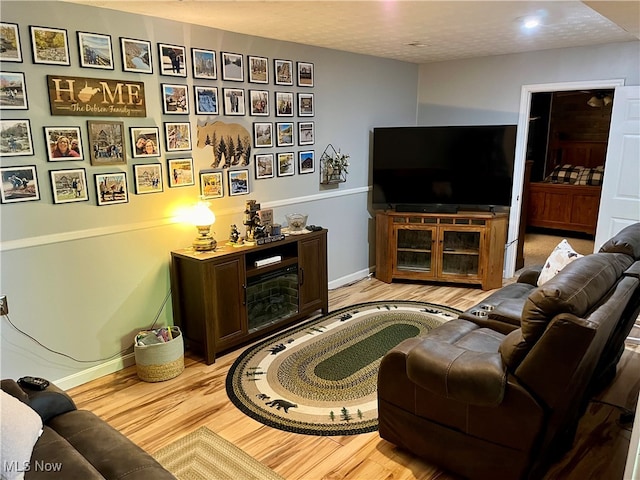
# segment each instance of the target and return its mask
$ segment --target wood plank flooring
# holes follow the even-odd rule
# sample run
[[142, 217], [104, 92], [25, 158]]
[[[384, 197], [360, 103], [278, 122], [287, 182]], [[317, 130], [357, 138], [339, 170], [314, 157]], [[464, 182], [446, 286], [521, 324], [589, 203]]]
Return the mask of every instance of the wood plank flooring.
[[[226, 398], [225, 383], [226, 373], [242, 349], [219, 356], [215, 364], [206, 366], [198, 356], [185, 355], [186, 370], [175, 379], [158, 383], [148, 383], [138, 380], [134, 366], [72, 389], [68, 392], [80, 408], [91, 410], [150, 453], [204, 425], [241, 448], [288, 480], [384, 480], [454, 480], [458, 478], [420, 460], [381, 439], [377, 432], [362, 435], [339, 437], [318, 437], [288, 433], [265, 426], [243, 414]], [[605, 403], [591, 403], [581, 422], [573, 449], [550, 469], [545, 479], [589, 480], [622, 480], [630, 437], [631, 425], [622, 425], [618, 422], [620, 410], [611, 404], [634, 410], [640, 388], [640, 346], [629, 345], [622, 358], [618, 374], [611, 386], [597, 398]], [[366, 279], [352, 285], [339, 288], [330, 292], [330, 310], [366, 301], [398, 299], [424, 301], [465, 309], [477, 303], [490, 293], [474, 288], [404, 283], [386, 284], [375, 279]]]

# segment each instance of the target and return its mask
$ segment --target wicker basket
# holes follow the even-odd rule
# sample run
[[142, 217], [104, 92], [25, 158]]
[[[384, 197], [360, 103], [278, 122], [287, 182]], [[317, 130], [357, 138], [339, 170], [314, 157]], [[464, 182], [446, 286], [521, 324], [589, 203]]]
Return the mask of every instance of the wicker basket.
[[148, 382], [158, 382], [168, 380], [181, 374], [184, 369], [184, 346], [183, 339], [179, 327], [173, 326], [171, 329], [173, 339], [167, 342], [149, 345], [134, 345], [134, 349], [137, 372], [138, 377], [142, 380]]

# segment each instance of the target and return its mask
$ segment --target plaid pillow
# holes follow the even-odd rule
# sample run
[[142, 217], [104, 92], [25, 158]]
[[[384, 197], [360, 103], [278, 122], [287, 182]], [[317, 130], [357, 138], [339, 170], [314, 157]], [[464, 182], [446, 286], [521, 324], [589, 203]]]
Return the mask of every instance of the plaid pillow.
[[569, 164], [561, 165], [557, 166], [545, 180], [546, 182], [555, 183], [566, 183], [571, 184], [575, 183], [584, 167], [577, 166], [573, 166]]
[[600, 165], [599, 167], [589, 168], [584, 168], [580, 173], [576, 181], [576, 185], [594, 185], [598, 186], [602, 185], [602, 178], [604, 175], [604, 166]]

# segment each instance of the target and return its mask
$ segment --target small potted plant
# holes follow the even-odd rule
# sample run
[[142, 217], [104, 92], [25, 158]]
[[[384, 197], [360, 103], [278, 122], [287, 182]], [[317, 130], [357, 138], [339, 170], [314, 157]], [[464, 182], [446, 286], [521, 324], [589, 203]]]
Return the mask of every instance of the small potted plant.
[[340, 150], [336, 151], [331, 144], [325, 150], [321, 158], [322, 174], [322, 179], [321, 183], [325, 184], [345, 182], [348, 171], [349, 164], [348, 160], [351, 156], [347, 154], [342, 154]]

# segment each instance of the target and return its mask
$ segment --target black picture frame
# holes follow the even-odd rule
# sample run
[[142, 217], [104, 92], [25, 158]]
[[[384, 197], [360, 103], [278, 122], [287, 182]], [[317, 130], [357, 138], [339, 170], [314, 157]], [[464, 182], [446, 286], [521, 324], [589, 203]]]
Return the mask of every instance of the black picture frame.
[[45, 144], [47, 148], [47, 153], [48, 161], [52, 162], [67, 161], [80, 161], [84, 160], [83, 145], [80, 127], [74, 126], [44, 126]]
[[298, 93], [298, 116], [303, 117], [310, 117], [314, 116], [314, 93]]
[[25, 156], [34, 155], [34, 150], [32, 137], [30, 119], [6, 119], [2, 118], [0, 121], [0, 158], [4, 157]]
[[273, 178], [275, 174], [274, 173], [274, 153], [259, 153], [254, 155], [255, 173], [255, 178], [260, 179]]
[[241, 116], [245, 115], [245, 93], [244, 89], [238, 88], [223, 88], [224, 108], [224, 114], [228, 116]]
[[146, 194], [163, 192], [162, 165], [159, 163], [152, 163], [150, 164], [137, 164], [133, 166], [135, 189], [135, 194]]
[[122, 64], [123, 71], [136, 73], [153, 74], [153, 58], [151, 41], [124, 37], [120, 37]]
[[314, 87], [314, 64], [309, 62], [297, 62], [297, 85], [300, 87]]
[[168, 76], [181, 77], [187, 77], [186, 55], [186, 51], [184, 46], [161, 43], [158, 43], [160, 74]]
[[283, 152], [277, 154], [277, 177], [293, 176], [295, 173], [295, 161], [293, 152]]
[[270, 122], [253, 122], [254, 142], [254, 148], [266, 148], [273, 147], [273, 124]]
[[92, 166], [97, 166], [125, 164], [127, 160], [125, 144], [125, 137], [124, 122], [120, 121], [92, 120], [87, 120], [90, 155], [90, 162]]
[[68, 35], [66, 29], [37, 26], [32, 25], [30, 28], [30, 33], [32, 48], [33, 63], [63, 66], [70, 66], [70, 61]]
[[166, 84], [161, 84], [163, 113], [167, 115], [188, 115], [190, 111], [188, 89], [188, 85], [178, 84]]
[[217, 67], [216, 52], [212, 50], [197, 48], [191, 48], [192, 56], [192, 74], [194, 79], [217, 80]]
[[159, 128], [154, 126], [152, 127], [144, 127], [129, 127], [130, 133], [132, 158], [156, 158], [161, 156], [160, 137]]
[[224, 192], [223, 171], [217, 170], [203, 170], [199, 172], [200, 194], [201, 198], [206, 200], [220, 198], [224, 197]]
[[315, 154], [313, 150], [307, 150], [303, 151], [298, 151], [298, 174], [307, 174], [315, 172]]
[[169, 159], [168, 161], [169, 188], [191, 186], [195, 185], [194, 167], [193, 158], [183, 158]]
[[249, 90], [249, 94], [250, 116], [270, 116], [269, 101], [269, 97], [270, 93], [266, 90]]
[[236, 170], [228, 170], [228, 180], [229, 196], [246, 195], [250, 193], [249, 176], [249, 169], [238, 169]]
[[8, 22], [0, 22], [0, 44], [2, 45], [2, 49], [0, 49], [0, 62], [16, 62], [23, 63], [22, 50], [19, 29], [17, 24]]
[[55, 204], [62, 204], [80, 202], [89, 200], [89, 196], [86, 175], [86, 170], [83, 168], [77, 168], [73, 169], [62, 169], [50, 170], [49, 173], [51, 182], [53, 202]]
[[294, 117], [294, 92], [285, 92], [277, 91], [274, 93], [275, 99], [275, 115], [278, 117]]
[[119, 172], [99, 173], [94, 174], [97, 205], [102, 206], [127, 203], [129, 202], [127, 176], [126, 172], [120, 171]]
[[0, 85], [7, 85], [0, 96], [0, 110], [28, 110], [28, 98], [26, 85], [25, 74], [21, 72], [6, 72], [2, 71], [0, 74]]
[[315, 142], [315, 126], [313, 120], [308, 122], [298, 122], [298, 145], [302, 146], [307, 145], [313, 145]]
[[295, 146], [294, 123], [292, 122], [276, 122], [276, 147]]
[[294, 74], [293, 69], [293, 62], [290, 60], [274, 59], [274, 81], [275, 85], [293, 86], [293, 78]]
[[218, 89], [217, 87], [199, 86], [194, 86], [195, 114], [218, 115], [219, 111]]
[[90, 68], [110, 70], [114, 70], [114, 65], [112, 44], [110, 35], [79, 31], [78, 30], [77, 35], [80, 66], [84, 68]]
[[26, 165], [22, 166], [12, 166], [0, 167], [0, 201], [2, 204], [15, 203], [40, 200], [40, 196], [39, 185], [37, 175], [37, 170], [35, 165]]
[[243, 55], [229, 52], [221, 52], [221, 60], [222, 80], [229, 81], [244, 82], [244, 76]]
[[164, 122], [166, 152], [177, 152], [188, 151], [192, 149], [191, 130], [190, 122]]
[[269, 63], [267, 57], [249, 55], [247, 59], [248, 79], [250, 83], [265, 84], [269, 84], [269, 76], [268, 67]]

